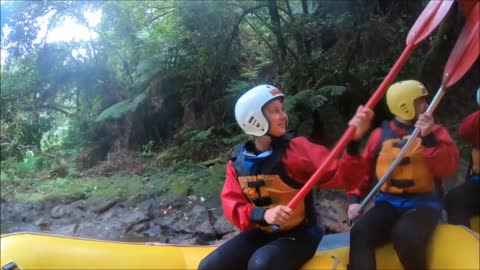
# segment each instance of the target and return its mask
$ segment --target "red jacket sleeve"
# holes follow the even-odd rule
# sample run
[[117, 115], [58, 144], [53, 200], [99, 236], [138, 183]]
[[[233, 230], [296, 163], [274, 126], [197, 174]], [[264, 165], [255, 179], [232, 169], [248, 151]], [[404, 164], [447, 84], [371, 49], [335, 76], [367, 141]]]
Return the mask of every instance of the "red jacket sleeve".
[[375, 170], [376, 160], [379, 142], [381, 139], [382, 132], [381, 128], [376, 128], [371, 134], [369, 138], [362, 154], [362, 157], [365, 163], [365, 174], [359, 177], [358, 185], [354, 188], [347, 191], [347, 196], [350, 203], [358, 202], [358, 198], [363, 198], [370, 190], [371, 182], [373, 178], [373, 174]]
[[[312, 143], [304, 137], [296, 137], [290, 141], [290, 143], [284, 154], [282, 161], [288, 175], [294, 180], [303, 184], [307, 182], [311, 176], [323, 163], [330, 152], [325, 146]], [[345, 153], [341, 160], [335, 160], [328, 168], [323, 176], [317, 182], [318, 188], [343, 189], [348, 188], [356, 185], [360, 175], [364, 174], [364, 163], [360, 156], [352, 156]]]
[[248, 201], [241, 188], [237, 178], [237, 174], [234, 168], [232, 161], [229, 161], [227, 165], [226, 172], [226, 177], [224, 185], [221, 194], [222, 205], [225, 216], [238, 228], [242, 231], [245, 231], [255, 226], [255, 224], [250, 218], [251, 212], [253, 211], [254, 205]]
[[477, 110], [477, 111], [473, 113], [466, 117], [462, 123], [459, 128], [459, 133], [462, 138], [468, 143], [473, 145], [475, 147], [480, 148], [480, 110]]
[[439, 125], [434, 125], [432, 132], [435, 135], [437, 143], [432, 147], [425, 147], [423, 151], [423, 156], [427, 164], [435, 177], [440, 178], [444, 178], [453, 175], [457, 170], [459, 166], [460, 154], [458, 149], [455, 143], [450, 136], [445, 128]]

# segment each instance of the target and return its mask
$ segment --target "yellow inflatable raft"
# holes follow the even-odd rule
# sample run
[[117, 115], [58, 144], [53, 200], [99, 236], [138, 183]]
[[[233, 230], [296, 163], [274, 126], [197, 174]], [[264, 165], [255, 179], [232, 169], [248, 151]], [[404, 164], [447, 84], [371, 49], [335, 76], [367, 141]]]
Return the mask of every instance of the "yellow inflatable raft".
[[[15, 269], [15, 265], [20, 269], [196, 269], [201, 259], [214, 250], [216, 246], [189, 246], [169, 245], [150, 243], [134, 243], [116, 242], [82, 239], [31, 233], [18, 233], [1, 236], [0, 243], [1, 251], [0, 266], [9, 269]], [[480, 269], [479, 246], [479, 235], [461, 226], [442, 225], [436, 230], [428, 253], [431, 269]], [[325, 236], [314, 258], [304, 265], [302, 269], [345, 269], [348, 262], [348, 233]], [[378, 269], [402, 269], [391, 244], [376, 249], [377, 263]]]

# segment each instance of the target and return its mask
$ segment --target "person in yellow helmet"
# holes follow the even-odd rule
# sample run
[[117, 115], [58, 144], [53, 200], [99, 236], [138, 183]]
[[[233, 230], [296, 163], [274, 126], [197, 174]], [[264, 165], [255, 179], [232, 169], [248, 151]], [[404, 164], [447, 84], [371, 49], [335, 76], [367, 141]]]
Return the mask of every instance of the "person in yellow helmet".
[[[427, 269], [426, 246], [439, 220], [443, 207], [442, 203], [443, 191], [440, 180], [455, 173], [459, 163], [459, 150], [444, 127], [434, 124], [434, 117], [425, 111], [428, 106], [425, 97], [429, 93], [423, 84], [414, 80], [406, 80], [394, 84], [387, 90], [386, 99], [389, 110], [394, 116], [393, 120], [384, 122], [371, 133], [362, 155], [368, 165], [368, 172], [357, 187], [347, 192], [347, 197], [349, 202], [348, 217], [355, 222], [351, 230], [350, 239], [349, 269], [376, 269], [375, 248], [383, 243], [391, 240], [404, 269], [420, 270]], [[361, 199], [368, 193], [373, 179], [381, 179], [415, 128], [420, 128], [420, 135], [413, 143], [400, 163], [382, 186], [373, 208], [360, 217], [357, 210]]]

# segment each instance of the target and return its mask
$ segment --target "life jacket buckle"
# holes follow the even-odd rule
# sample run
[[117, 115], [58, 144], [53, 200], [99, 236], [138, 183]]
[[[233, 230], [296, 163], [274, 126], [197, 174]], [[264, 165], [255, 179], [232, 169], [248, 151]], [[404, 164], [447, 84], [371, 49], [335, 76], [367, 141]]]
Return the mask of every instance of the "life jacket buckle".
[[247, 182], [247, 186], [251, 188], [258, 188], [266, 185], [265, 181], [263, 180], [259, 180], [257, 181], [249, 181]]
[[405, 165], [407, 165], [411, 163], [411, 161], [410, 157], [406, 156], [408, 157], [403, 157], [401, 161], [400, 161], [398, 165], [400, 166]]

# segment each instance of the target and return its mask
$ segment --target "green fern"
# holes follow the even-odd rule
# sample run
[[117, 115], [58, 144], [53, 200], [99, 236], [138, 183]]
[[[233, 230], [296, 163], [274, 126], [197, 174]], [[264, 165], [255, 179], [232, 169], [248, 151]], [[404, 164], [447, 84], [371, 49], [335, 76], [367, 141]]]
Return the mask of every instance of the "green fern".
[[348, 88], [344, 86], [334, 85], [327, 85], [320, 88], [315, 92], [317, 92], [326, 96], [339, 96], [344, 94], [348, 89]]
[[229, 85], [226, 90], [227, 93], [235, 94], [239, 94], [243, 93], [249, 89], [253, 87], [252, 83], [246, 81], [240, 80], [233, 80]]
[[298, 107], [303, 107], [311, 105], [309, 101], [310, 101], [315, 94], [315, 91], [311, 89], [307, 89], [302, 91], [301, 91], [296, 94], [292, 96], [287, 97], [284, 103], [285, 110], [289, 113], [290, 113]]
[[136, 98], [123, 101], [116, 104], [104, 110], [95, 120], [95, 122], [102, 122], [109, 119], [119, 119], [123, 117], [127, 112], [136, 110], [139, 104], [141, 104], [147, 97], [148, 96], [144, 93], [143, 93], [136, 97]]

